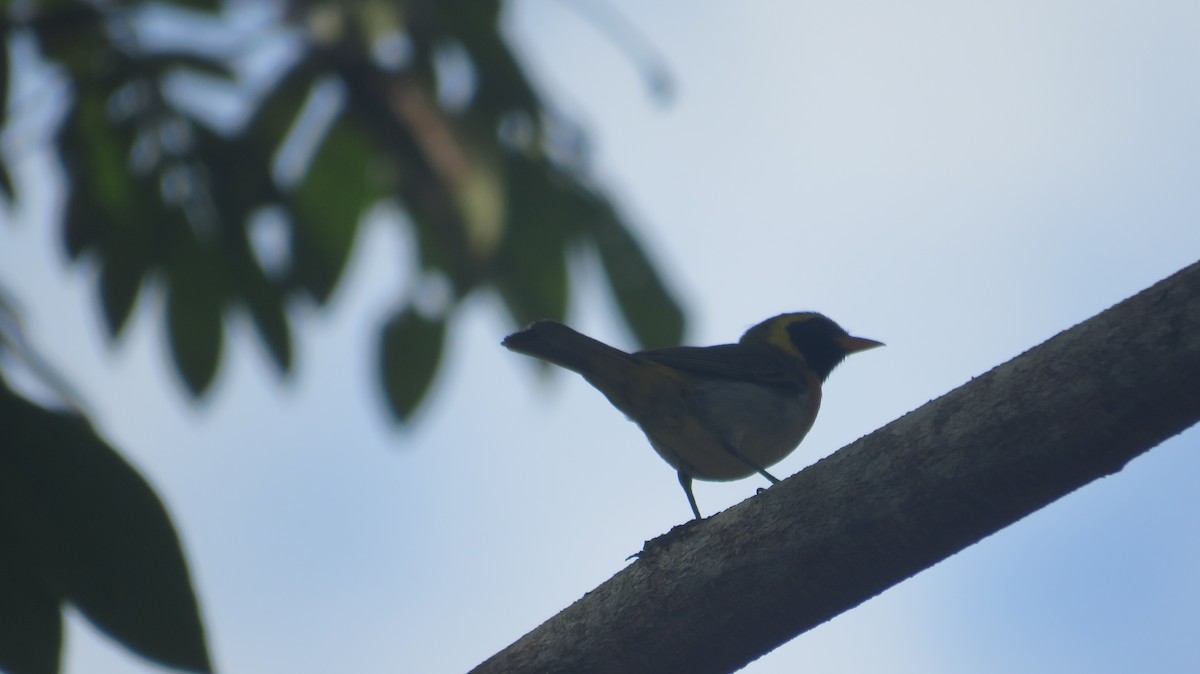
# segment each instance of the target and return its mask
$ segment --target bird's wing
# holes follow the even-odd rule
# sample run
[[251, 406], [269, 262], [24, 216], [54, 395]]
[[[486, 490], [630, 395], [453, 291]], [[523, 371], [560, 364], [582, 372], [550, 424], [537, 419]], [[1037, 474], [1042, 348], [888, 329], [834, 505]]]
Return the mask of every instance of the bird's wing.
[[803, 389], [807, 387], [807, 383], [798, 364], [786, 355], [757, 350], [750, 351], [741, 345], [728, 344], [706, 347], [675, 347], [639, 352], [634, 356], [697, 376], [720, 378], [758, 383], [763, 385]]

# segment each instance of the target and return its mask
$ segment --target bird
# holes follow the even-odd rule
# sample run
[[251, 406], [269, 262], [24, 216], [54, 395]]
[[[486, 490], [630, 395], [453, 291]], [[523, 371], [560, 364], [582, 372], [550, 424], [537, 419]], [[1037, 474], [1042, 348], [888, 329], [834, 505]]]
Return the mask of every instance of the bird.
[[881, 346], [882, 342], [854, 336], [819, 312], [794, 312], [777, 315], [749, 328], [736, 343], [703, 347], [677, 346], [629, 353], [585, 335], [555, 320], [539, 320], [503, 339], [502, 345], [513, 351], [546, 361], [580, 374], [644, 432], [655, 451], [675, 470], [696, 520], [702, 519], [692, 488], [693, 480], [730, 481], [758, 474], [774, 484], [780, 481], [766, 470], [793, 452], [810, 430], [820, 408], [822, 383], [849, 354]]

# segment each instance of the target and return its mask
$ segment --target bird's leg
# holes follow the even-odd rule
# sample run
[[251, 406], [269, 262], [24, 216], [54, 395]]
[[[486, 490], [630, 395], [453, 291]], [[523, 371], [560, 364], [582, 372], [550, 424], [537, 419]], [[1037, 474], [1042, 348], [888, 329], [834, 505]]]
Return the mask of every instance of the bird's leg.
[[767, 479], [773, 484], [777, 484], [781, 481], [776, 478], [763, 468], [747, 458], [736, 449], [733, 445], [726, 441], [722, 441], [722, 446], [727, 452], [740, 461], [751, 468]]
[[684, 490], [696, 520], [701, 520], [702, 518], [698, 509], [697, 504], [692, 491], [692, 476], [682, 470], [678, 470], [677, 475], [680, 483]]

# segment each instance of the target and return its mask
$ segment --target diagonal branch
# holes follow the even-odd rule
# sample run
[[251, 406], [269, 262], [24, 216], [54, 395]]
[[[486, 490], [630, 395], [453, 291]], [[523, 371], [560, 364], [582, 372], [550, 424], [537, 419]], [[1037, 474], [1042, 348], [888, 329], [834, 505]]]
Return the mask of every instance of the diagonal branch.
[[1200, 420], [1200, 262], [870, 434], [758, 496], [712, 518], [649, 542], [636, 562], [474, 670], [478, 672], [729, 672], [1095, 479], [1118, 472], [1128, 461]]

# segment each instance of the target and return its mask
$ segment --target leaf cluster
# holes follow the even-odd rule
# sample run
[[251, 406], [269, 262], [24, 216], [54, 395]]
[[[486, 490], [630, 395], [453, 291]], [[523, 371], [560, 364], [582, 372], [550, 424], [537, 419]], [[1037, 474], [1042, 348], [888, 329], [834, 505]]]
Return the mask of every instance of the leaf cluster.
[[[538, 318], [563, 318], [569, 305], [568, 258], [576, 250], [596, 253], [624, 317], [643, 347], [677, 343], [683, 330], [683, 314], [619, 210], [588, 178], [584, 133], [544, 101], [501, 33], [502, 3], [424, 0], [284, 3], [283, 12], [249, 28], [223, 12], [219, 2], [196, 0], [171, 4], [48, 2], [4, 19], [5, 35], [32, 35], [45, 58], [60, 66], [71, 91], [63, 121], [53, 138], [69, 182], [61, 226], [63, 245], [71, 260], [91, 259], [98, 267], [98, 296], [111, 340], [123, 333], [147, 283], [158, 282], [165, 292], [166, 329], [176, 369], [194, 397], [206, 394], [218, 373], [231, 312], [247, 313], [281, 374], [294, 368], [294, 303], [326, 304], [343, 277], [365, 216], [390, 203], [396, 226], [410, 228], [418, 252], [408, 277], [378, 335], [378, 372], [393, 417], [410, 419], [435, 378], [449, 324], [459, 303], [476, 290], [494, 290], [517, 326]], [[252, 78], [245, 63], [265, 44], [285, 45], [288, 54], [267, 77]], [[199, 31], [229, 36], [212, 44], [169, 37]], [[206, 112], [204, 99], [225, 100], [242, 114]], [[448, 290], [428, 301], [430, 285]]]
[[131, 650], [158, 663], [190, 671], [211, 671], [203, 627], [178, 537], [163, 504], [148, 483], [104, 441], [81, 415], [44, 409], [16, 395], [0, 377], [0, 670], [17, 674], [51, 674], [58, 670], [63, 631], [63, 609], [70, 603], [99, 628]]
[[[417, 246], [409, 277], [376, 337], [379, 380], [393, 418], [410, 420], [436, 377], [444, 344], [458, 305], [473, 292], [492, 291], [517, 326], [539, 318], [563, 319], [569, 304], [568, 259], [582, 251], [597, 256], [627, 324], [644, 347], [678, 343], [683, 329], [683, 314], [617, 207], [588, 178], [585, 135], [538, 94], [500, 31], [502, 5], [495, 0], [358, 0], [349, 2], [290, 0], [252, 26], [216, 0], [145, 2], [44, 1], [0, 4], [0, 113], [9, 132], [0, 172], [0, 198], [17, 199], [12, 128], [28, 128], [29, 100], [11, 100], [14, 90], [67, 94], [49, 137], [67, 179], [58, 229], [68, 259], [93, 265], [107, 338], [116, 341], [127, 328], [148, 285], [165, 294], [165, 327], [175, 368], [192, 397], [206, 396], [219, 373], [230, 317], [246, 314], [280, 373], [293, 371], [297, 304], [327, 305], [348, 268], [365, 216], [392, 211], [394, 227], [408, 227]], [[134, 652], [167, 666], [205, 673], [211, 669], [197, 603], [175, 529], [155, 492], [79, 414], [43, 409], [15, 393], [0, 375], [0, 671], [39, 674], [57, 671], [67, 604]], [[27, 69], [19, 44], [34, 45], [40, 58], [54, 65], [59, 86], [13, 87]], [[0, 346], [30, 361], [14, 308], [0, 296]], [[262, 76], [263, 53], [286, 52]]]

